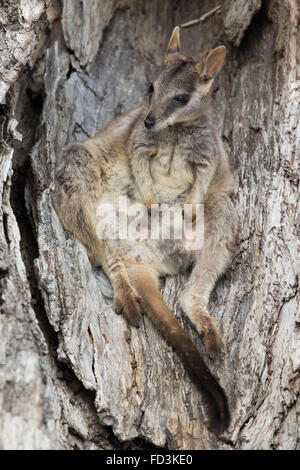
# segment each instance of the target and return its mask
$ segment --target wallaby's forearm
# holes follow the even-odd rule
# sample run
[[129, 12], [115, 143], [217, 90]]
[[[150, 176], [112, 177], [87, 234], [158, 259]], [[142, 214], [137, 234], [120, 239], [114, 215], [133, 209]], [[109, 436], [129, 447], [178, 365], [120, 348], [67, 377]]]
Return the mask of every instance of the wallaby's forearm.
[[144, 203], [148, 210], [150, 210], [152, 204], [158, 203], [150, 171], [150, 159], [152, 158], [154, 151], [150, 149], [146, 146], [142, 146], [137, 149], [134, 149], [130, 159], [131, 168], [133, 176], [139, 192], [141, 201]]

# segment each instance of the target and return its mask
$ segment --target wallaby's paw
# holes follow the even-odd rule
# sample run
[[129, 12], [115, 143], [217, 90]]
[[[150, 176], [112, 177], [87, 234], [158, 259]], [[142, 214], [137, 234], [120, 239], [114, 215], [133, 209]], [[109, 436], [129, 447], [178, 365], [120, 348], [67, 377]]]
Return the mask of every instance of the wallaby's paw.
[[182, 214], [186, 221], [190, 223], [194, 222], [196, 218], [197, 214], [197, 208], [196, 204], [193, 203], [188, 199], [185, 204], [189, 204], [193, 207], [191, 207], [191, 212], [187, 212], [187, 214], [185, 210], [183, 210], [183, 214]]
[[127, 290], [123, 290], [118, 292], [114, 300], [114, 309], [117, 314], [123, 313], [128, 320], [129, 320], [132, 325], [138, 328], [140, 325], [142, 314], [140, 299], [134, 290], [129, 287]]
[[152, 214], [152, 206], [157, 205], [158, 203], [156, 199], [154, 199], [146, 201], [144, 205], [146, 206], [149, 216]]
[[211, 359], [214, 359], [220, 354], [222, 345], [220, 335], [216, 328], [207, 331], [204, 335], [204, 342], [205, 348], [207, 353]]
[[215, 359], [217, 355], [219, 355], [222, 347], [222, 343], [220, 335], [212, 317], [208, 313], [205, 309], [200, 309], [198, 320], [198, 324], [199, 328], [202, 332], [204, 345], [207, 353], [211, 359]]
[[190, 297], [186, 295], [180, 299], [181, 305], [194, 327], [198, 333], [203, 339], [204, 345], [207, 353], [211, 359], [215, 359], [215, 358], [221, 351], [222, 343], [220, 335], [216, 327], [213, 318], [209, 314], [206, 309], [201, 306], [193, 304], [190, 299]]

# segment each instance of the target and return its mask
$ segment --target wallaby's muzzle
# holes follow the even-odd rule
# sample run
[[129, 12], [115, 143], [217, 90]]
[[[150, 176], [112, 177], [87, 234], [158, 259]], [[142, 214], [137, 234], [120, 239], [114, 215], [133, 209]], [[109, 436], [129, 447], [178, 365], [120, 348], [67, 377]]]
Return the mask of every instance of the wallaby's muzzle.
[[150, 115], [149, 115], [145, 118], [144, 123], [146, 128], [149, 129], [153, 127], [155, 123], [155, 119]]

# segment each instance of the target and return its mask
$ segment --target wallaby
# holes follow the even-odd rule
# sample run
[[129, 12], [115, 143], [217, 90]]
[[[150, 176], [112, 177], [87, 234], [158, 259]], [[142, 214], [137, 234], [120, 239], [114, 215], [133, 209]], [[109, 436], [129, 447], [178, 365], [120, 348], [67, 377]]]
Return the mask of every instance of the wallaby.
[[[204, 362], [198, 351], [164, 302], [159, 289], [159, 278], [192, 270], [180, 301], [182, 308], [196, 329], [203, 337], [207, 352], [212, 356], [219, 352], [221, 347], [220, 335], [207, 309], [210, 294], [218, 278], [226, 270], [232, 258], [237, 230], [237, 214], [230, 197], [233, 190], [233, 178], [227, 155], [217, 134], [208, 96], [215, 78], [222, 68], [227, 50], [224, 46], [215, 48], [202, 63], [180, 54], [180, 30], [177, 26], [173, 31], [161, 69], [156, 80], [148, 86], [148, 103], [114, 119], [107, 127], [85, 142], [70, 144], [64, 148], [57, 166], [52, 201], [63, 226], [74, 234], [86, 247], [92, 263], [103, 268], [110, 280], [114, 291], [114, 308], [117, 313], [123, 313], [134, 326], [138, 326], [142, 312], [146, 313], [169, 343], [175, 348], [191, 378], [199, 388], [207, 409], [210, 430], [217, 434], [224, 432], [230, 424], [230, 414], [225, 393]], [[184, 241], [145, 240], [102, 238], [96, 229], [99, 221], [98, 207], [107, 203], [117, 207], [119, 196], [126, 196], [129, 201], [143, 203], [150, 212], [152, 205], [165, 203], [172, 204], [204, 204], [204, 243], [201, 249], [188, 250]]]

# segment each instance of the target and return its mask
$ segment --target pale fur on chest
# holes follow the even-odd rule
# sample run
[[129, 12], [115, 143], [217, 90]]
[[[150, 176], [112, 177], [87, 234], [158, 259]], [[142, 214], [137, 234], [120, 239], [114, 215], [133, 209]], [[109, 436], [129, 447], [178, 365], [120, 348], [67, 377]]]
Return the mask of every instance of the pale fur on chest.
[[169, 203], [183, 201], [188, 193], [190, 191], [194, 181], [194, 174], [192, 164], [188, 161], [184, 146], [176, 144], [170, 145], [165, 145], [161, 146], [156, 155], [150, 160], [150, 172], [153, 180], [153, 184], [157, 194], [159, 202], [164, 202]]

